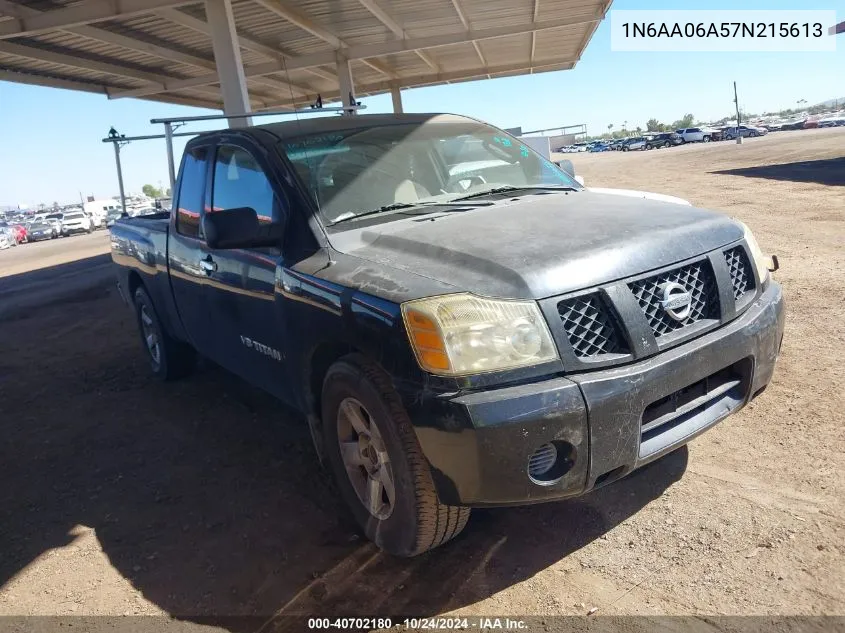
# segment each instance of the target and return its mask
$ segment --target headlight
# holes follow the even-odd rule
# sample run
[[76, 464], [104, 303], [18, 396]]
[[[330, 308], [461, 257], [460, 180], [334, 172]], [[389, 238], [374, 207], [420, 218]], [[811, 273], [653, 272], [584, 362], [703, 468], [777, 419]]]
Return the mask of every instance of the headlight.
[[434, 374], [456, 376], [516, 368], [556, 360], [558, 355], [547, 325], [535, 301], [516, 301], [485, 299], [474, 295], [462, 293], [416, 300], [402, 304], [402, 313], [412, 346], [421, 367]]
[[744, 223], [739, 222], [744, 231], [744, 239], [749, 247], [760, 282], [763, 283], [769, 275], [770, 260], [763, 252], [751, 231]]

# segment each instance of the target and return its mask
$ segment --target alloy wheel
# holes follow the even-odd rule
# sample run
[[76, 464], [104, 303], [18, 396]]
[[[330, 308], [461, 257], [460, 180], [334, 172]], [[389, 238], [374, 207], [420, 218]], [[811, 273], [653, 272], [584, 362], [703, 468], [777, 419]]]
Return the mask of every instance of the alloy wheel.
[[383, 438], [374, 420], [362, 403], [355, 398], [347, 397], [340, 403], [336, 420], [340, 453], [346, 472], [358, 498], [371, 515], [381, 520], [389, 518], [395, 506], [395, 485], [392, 466]]
[[141, 323], [144, 340], [151, 358], [156, 365], [159, 365], [161, 360], [161, 350], [159, 338], [157, 331], [154, 325], [153, 320], [149, 313], [146, 305], [142, 305], [140, 308]]

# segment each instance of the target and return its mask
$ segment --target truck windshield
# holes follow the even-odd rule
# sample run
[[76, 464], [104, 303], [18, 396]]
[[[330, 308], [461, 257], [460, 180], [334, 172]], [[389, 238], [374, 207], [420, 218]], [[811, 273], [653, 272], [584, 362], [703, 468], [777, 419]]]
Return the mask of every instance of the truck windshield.
[[500, 190], [504, 187], [528, 188], [535, 187], [581, 188], [579, 184], [558, 167], [515, 138], [493, 127], [474, 121], [442, 122], [435, 118], [425, 122], [365, 127], [296, 137], [282, 141], [282, 148], [311, 193], [325, 221], [330, 224], [338, 220], [411, 206], [445, 203], [489, 190]]

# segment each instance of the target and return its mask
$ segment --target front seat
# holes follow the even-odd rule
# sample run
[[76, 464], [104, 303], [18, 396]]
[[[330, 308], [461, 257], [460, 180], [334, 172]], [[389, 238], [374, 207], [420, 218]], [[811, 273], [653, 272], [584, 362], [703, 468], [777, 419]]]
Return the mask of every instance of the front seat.
[[409, 179], [405, 179], [397, 185], [394, 195], [394, 203], [415, 203], [423, 198], [431, 197], [431, 193], [421, 184]]

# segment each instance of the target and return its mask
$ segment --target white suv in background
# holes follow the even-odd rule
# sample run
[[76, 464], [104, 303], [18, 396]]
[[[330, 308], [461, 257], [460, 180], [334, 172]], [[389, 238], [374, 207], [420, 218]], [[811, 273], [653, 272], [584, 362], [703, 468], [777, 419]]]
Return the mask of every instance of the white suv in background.
[[697, 128], [688, 128], [676, 130], [676, 133], [680, 136], [684, 143], [697, 142], [709, 142], [711, 139], [710, 135], [705, 133], [703, 129], [695, 127]]
[[80, 210], [64, 214], [62, 221], [62, 225], [61, 229], [62, 235], [67, 236], [73, 233], [85, 232], [90, 233], [93, 231], [94, 227], [92, 220], [84, 211]]

